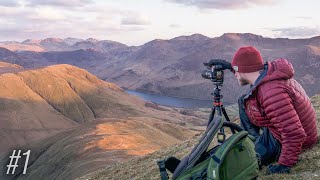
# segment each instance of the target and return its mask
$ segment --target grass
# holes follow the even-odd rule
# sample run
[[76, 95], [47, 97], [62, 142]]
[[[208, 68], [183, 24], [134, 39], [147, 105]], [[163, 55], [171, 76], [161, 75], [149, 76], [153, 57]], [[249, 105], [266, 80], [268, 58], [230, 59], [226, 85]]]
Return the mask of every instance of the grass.
[[[192, 148], [198, 141], [200, 136], [199, 134], [194, 137], [179, 144], [154, 152], [143, 157], [136, 158], [125, 162], [107, 166], [106, 168], [97, 171], [77, 179], [80, 180], [91, 180], [124, 179], [151, 180], [156, 179], [160, 179], [158, 168], [156, 161], [164, 158], [169, 156], [173, 156], [177, 157], [181, 159], [182, 158], [189, 153]], [[260, 171], [258, 179], [267, 180], [279, 179], [288, 180], [313, 179], [320, 179], [320, 141], [313, 149], [306, 151], [300, 155], [298, 164], [292, 168], [290, 174], [265, 175], [266, 167], [265, 167]], [[316, 110], [317, 115], [318, 127], [318, 133], [320, 128], [320, 95], [311, 98], [312, 103]], [[231, 106], [231, 108], [227, 108], [228, 115], [229, 113], [232, 118], [237, 118], [236, 114], [237, 110], [236, 106]], [[199, 111], [190, 112], [190, 110], [182, 113], [193, 113], [200, 116], [205, 112], [207, 113], [209, 112], [203, 109]]]

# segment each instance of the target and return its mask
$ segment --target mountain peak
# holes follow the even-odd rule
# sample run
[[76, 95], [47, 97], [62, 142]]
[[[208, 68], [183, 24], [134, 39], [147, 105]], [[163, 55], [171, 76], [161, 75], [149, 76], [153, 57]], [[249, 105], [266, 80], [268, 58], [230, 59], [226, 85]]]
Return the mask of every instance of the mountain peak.
[[225, 33], [221, 36], [220, 37], [234, 40], [247, 39], [259, 39], [263, 38], [263, 36], [250, 33]]
[[27, 39], [23, 41], [22, 44], [40, 44], [41, 40], [35, 39]]
[[42, 39], [41, 43], [59, 43], [64, 42], [63, 39], [57, 38], [47, 38], [43, 40]]
[[221, 36], [219, 37], [225, 38], [237, 40], [240, 40], [241, 39], [240, 34], [241, 33], [225, 33]]
[[89, 38], [85, 40], [93, 43], [100, 41], [98, 40], [93, 38]]
[[170, 40], [206, 40], [210, 39], [210, 38], [201, 34], [197, 33], [195, 34], [194, 34], [187, 36], [188, 35], [180, 36], [176, 37]]
[[69, 45], [72, 45], [78, 42], [85, 41], [83, 39], [77, 38], [67, 37], [69, 38], [65, 38], [64, 41], [66, 43]]
[[19, 44], [21, 42], [15, 41], [4, 41], [0, 42], [0, 44]]

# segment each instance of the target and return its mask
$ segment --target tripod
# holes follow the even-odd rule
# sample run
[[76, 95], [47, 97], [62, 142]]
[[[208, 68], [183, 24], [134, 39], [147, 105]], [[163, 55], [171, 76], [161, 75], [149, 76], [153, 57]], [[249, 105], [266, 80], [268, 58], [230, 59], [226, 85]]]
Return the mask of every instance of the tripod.
[[[221, 90], [220, 87], [222, 86], [222, 82], [214, 82], [215, 87], [216, 86], [213, 93], [210, 94], [213, 95], [214, 102], [213, 100], [213, 105], [209, 118], [208, 122], [207, 127], [209, 127], [209, 125], [212, 121], [214, 117], [216, 112], [218, 113], [218, 116], [224, 116], [225, 120], [229, 122], [230, 122], [230, 118], [229, 118], [221, 100], [223, 97], [224, 96], [220, 94]], [[218, 142], [221, 143], [225, 140], [225, 136], [224, 129], [223, 126], [220, 130], [220, 133], [218, 133]], [[233, 134], [235, 133], [234, 129], [231, 129], [231, 130]]]

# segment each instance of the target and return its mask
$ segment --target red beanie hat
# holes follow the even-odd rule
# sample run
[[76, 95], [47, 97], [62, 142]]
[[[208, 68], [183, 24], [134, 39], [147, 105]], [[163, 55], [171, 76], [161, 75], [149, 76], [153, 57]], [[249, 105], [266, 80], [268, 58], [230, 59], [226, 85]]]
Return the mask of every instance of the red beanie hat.
[[263, 60], [258, 50], [252, 46], [244, 46], [246, 47], [241, 47], [235, 54], [233, 59], [231, 63], [234, 70], [235, 71], [243, 73], [255, 72], [256, 71], [262, 70], [264, 66], [263, 64]]

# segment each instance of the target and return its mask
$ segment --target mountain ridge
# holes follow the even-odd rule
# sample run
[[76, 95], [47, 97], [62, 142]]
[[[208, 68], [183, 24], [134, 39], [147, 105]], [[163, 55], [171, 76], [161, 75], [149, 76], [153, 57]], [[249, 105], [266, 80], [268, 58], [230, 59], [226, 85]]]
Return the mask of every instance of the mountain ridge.
[[[120, 44], [103, 45], [102, 41], [94, 46], [91, 43], [84, 45], [83, 50], [68, 51], [32, 52], [13, 52], [9, 55], [0, 51], [0, 59], [18, 64], [26, 68], [35, 68], [54, 64], [65, 63], [83, 68], [96, 75], [101, 79], [114, 83], [123, 88], [147, 93], [186, 98], [199, 99], [203, 100], [211, 98], [210, 93], [212, 88], [210, 81], [204, 79], [200, 76], [201, 72], [205, 68], [202, 63], [213, 58], [221, 58], [230, 61], [239, 47], [251, 45], [255, 46], [261, 53], [264, 61], [270, 61], [279, 58], [283, 58], [287, 59], [292, 63], [296, 73], [294, 77], [306, 90], [307, 94], [311, 96], [319, 92], [320, 87], [319, 72], [316, 68], [319, 66], [320, 58], [319, 48], [320, 46], [320, 36], [310, 38], [300, 39], [276, 38], [278, 39], [268, 38], [250, 33], [226, 33], [218, 37], [212, 38], [204, 36], [200, 34], [195, 34], [188, 36], [181, 36], [166, 40], [152, 40], [140, 46], [128, 46]], [[237, 102], [237, 98], [247, 91], [244, 87], [239, 87], [237, 81], [232, 75], [226, 71], [224, 85], [222, 92], [228, 94], [223, 100], [229, 103]], [[311, 80], [305, 81], [306, 77]], [[237, 89], [237, 91], [232, 91], [232, 89]]]
[[[65, 38], [61, 38], [49, 37], [48, 38], [40, 39], [27, 39], [20, 42], [18, 41], [0, 41], [0, 47], [3, 47], [9, 50], [14, 51], [18, 50], [20, 49], [18, 48], [12, 48], [9, 46], [4, 47], [6, 46], [5, 45], [15, 44], [28, 45], [36, 45], [40, 47], [38, 48], [42, 48], [42, 51], [38, 51], [36, 52], [51, 51], [56, 51], [52, 49], [54, 48], [49, 48], [41, 47], [41, 45], [44, 45], [48, 43], [62, 43], [63, 45], [67, 45], [71, 46], [76, 44], [77, 43], [85, 42], [89, 42], [93, 44], [95, 43], [104, 42], [102, 41], [109, 42], [117, 43], [130, 47], [127, 45], [116, 41], [108, 40], [100, 40], [92, 38], [83, 39], [70, 37]], [[145, 44], [130, 46], [133, 47], [137, 47], [142, 46], [152, 41], [162, 41], [183, 40], [204, 40], [220, 38], [227, 38], [234, 39], [234, 40], [243, 38], [248, 39], [267, 39], [290, 40], [299, 40], [303, 39], [305, 40], [316, 41], [320, 40], [320, 36], [315, 36], [307, 38], [273, 38], [255, 34], [251, 33], [240, 33], [230, 32], [228, 33], [224, 33], [220, 36], [213, 37], [209, 37], [199, 33], [197, 33], [189, 35], [181, 35], [176, 37], [165, 39], [156, 39], [143, 43]], [[69, 49], [63, 49], [59, 48], [58, 47], [59, 51], [67, 50]], [[72, 48], [68, 50], [76, 50], [78, 49], [73, 49]], [[65, 48], [67, 47], [62, 46]], [[21, 49], [20, 50], [23, 50], [23, 48]]]

